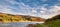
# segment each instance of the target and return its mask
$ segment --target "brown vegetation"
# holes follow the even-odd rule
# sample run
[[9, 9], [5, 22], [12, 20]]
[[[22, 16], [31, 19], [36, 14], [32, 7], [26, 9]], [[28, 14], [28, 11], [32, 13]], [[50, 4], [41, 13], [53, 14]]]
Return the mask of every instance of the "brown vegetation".
[[35, 17], [26, 15], [14, 15], [2, 13], [0, 13], [0, 22], [21, 22], [32, 21], [37, 21], [42, 22], [43, 21], [44, 23], [45, 20], [39, 17]]

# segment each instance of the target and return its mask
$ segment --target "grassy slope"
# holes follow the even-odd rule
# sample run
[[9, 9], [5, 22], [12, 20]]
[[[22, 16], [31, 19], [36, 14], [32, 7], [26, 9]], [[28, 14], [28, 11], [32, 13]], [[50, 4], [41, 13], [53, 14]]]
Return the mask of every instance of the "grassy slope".
[[[31, 27], [34, 26], [34, 27], [60, 27], [60, 14], [51, 18], [51, 19], [47, 19], [44, 24], [34, 24], [34, 25], [31, 25]], [[30, 25], [29, 25], [30, 26]]]
[[57, 19], [57, 20], [49, 22], [47, 22], [43, 24], [35, 24], [27, 25], [27, 27], [60, 27], [60, 19]]
[[45, 23], [45, 25], [49, 26], [50, 27], [60, 27], [60, 19], [57, 19], [57, 20]]

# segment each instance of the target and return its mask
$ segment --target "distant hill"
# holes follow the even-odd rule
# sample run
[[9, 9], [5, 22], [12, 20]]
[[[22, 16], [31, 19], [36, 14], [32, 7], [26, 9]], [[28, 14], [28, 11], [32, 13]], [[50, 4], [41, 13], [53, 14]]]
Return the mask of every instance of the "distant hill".
[[0, 22], [29, 22], [30, 20], [30, 22], [34, 21], [39, 22], [44, 22], [46, 20], [39, 17], [37, 17], [26, 15], [15, 15], [3, 13], [0, 13]]
[[60, 19], [60, 14], [57, 15], [51, 18], [46, 20], [46, 22], [54, 21], [58, 19]]

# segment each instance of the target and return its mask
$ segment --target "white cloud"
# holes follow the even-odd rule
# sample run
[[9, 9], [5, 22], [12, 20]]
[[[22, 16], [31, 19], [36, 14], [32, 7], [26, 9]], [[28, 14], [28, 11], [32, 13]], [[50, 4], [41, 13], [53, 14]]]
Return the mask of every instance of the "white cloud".
[[43, 14], [47, 12], [44, 11], [40, 11], [42, 15]]
[[41, 6], [40, 10], [46, 10], [46, 8], [42, 7]]
[[0, 12], [5, 13], [10, 13], [12, 10], [7, 7], [8, 6], [0, 5]]
[[[44, 14], [46, 15], [41, 15], [41, 17], [47, 19], [55, 16], [56, 15], [60, 14], [60, 6], [51, 6], [51, 9], [49, 10], [45, 10], [48, 11]], [[47, 14], [48, 12], [52, 14]]]
[[32, 10], [33, 13], [37, 13], [37, 11], [36, 10]]
[[[16, 14], [21, 15], [29, 15], [39, 17], [43, 17], [41, 18], [47, 19], [52, 17], [58, 14], [60, 14], [60, 6], [56, 6], [55, 4], [55, 6], [51, 6], [49, 10], [46, 10], [48, 9], [44, 7], [49, 5], [46, 4], [42, 5], [43, 6], [33, 7], [33, 8], [29, 6], [24, 4], [23, 2], [19, 2], [19, 3], [15, 1], [14, 0], [9, 2], [9, 0], [8, 1], [10, 4], [11, 2], [11, 5], [17, 4], [18, 6], [18, 8], [14, 7], [15, 6], [5, 5], [7, 4], [3, 5], [0, 5], [0, 12], [13, 14], [16, 15]], [[37, 11], [39, 8], [41, 13], [37, 13], [39, 12]], [[31, 12], [36, 13], [38, 14], [32, 14], [33, 13]], [[15, 10], [17, 11], [14, 11]], [[24, 13], [21, 13], [22, 12]]]
[[[0, 5], [0, 12], [5, 13], [16, 15], [28, 15], [26, 14], [17, 12], [15, 11], [14, 13], [13, 9], [16, 10], [12, 7], [7, 5]], [[28, 10], [27, 9], [27, 11], [28, 11]]]
[[54, 5], [56, 6], [50, 6], [48, 10], [46, 10], [48, 9], [43, 6], [43, 7], [34, 8], [36, 9], [40, 9], [40, 13], [37, 15], [34, 16], [45, 18], [43, 19], [48, 19], [55, 16], [56, 15], [60, 14], [60, 6]]
[[[21, 11], [19, 10], [22, 9], [20, 10], [25, 12], [27, 12], [25, 13], [30, 12], [29, 10], [32, 8], [30, 7], [27, 5], [26, 5], [22, 2], [19, 3], [13, 0], [5, 0], [9, 3], [12, 3], [8, 5], [5, 4], [3, 5], [0, 4], [0, 12], [13, 14], [19, 14], [17, 13], [19, 12], [16, 12], [17, 11]], [[16, 4], [20, 7], [17, 8], [13, 6], [10, 5], [15, 5]], [[15, 12], [14, 11], [14, 10], [17, 10]], [[21, 14], [23, 13], [19, 13], [20, 14]], [[4, 3], [6, 3], [5, 1]], [[24, 13], [24, 15], [25, 15], [25, 14]], [[27, 10], [27, 11], [26, 11], [26, 10]]]
[[60, 6], [52, 6], [50, 10], [48, 11], [56, 13], [60, 13]]

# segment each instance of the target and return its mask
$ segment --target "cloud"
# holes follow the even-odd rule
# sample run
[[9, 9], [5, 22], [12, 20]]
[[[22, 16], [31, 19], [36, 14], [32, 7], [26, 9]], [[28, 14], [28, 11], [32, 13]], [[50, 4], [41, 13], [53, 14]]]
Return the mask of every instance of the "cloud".
[[[1, 1], [3, 2], [0, 3], [6, 3], [7, 2], [11, 4], [2, 4], [4, 5], [0, 4], [0, 12], [13, 14], [19, 14], [17, 13], [22, 14], [24, 14], [22, 12], [26, 13], [30, 11], [31, 7], [30, 7], [26, 5], [22, 2], [19, 3], [13, 0], [6, 0], [6, 2]], [[17, 6], [16, 7], [16, 5], [17, 5]], [[27, 10], [27, 11], [26, 12], [26, 10]]]
[[36, 10], [32, 10], [33, 13], [37, 13], [37, 11]]
[[[42, 6], [34, 9], [38, 9], [36, 10], [41, 9], [39, 10], [41, 11], [34, 16], [45, 18], [43, 19], [48, 19], [55, 16], [56, 15], [60, 14], [60, 6], [56, 5], [52, 6], [48, 7], [50, 8], [45, 8], [45, 6]], [[38, 11], [37, 10], [37, 12], [38, 12]]]
[[[53, 17], [56, 15], [60, 14], [60, 6], [51, 6], [49, 10], [44, 10], [48, 12], [45, 13], [42, 11], [44, 14], [45, 15], [41, 15], [41, 17], [46, 19]], [[48, 13], [48, 14], [47, 15], [47, 13]], [[43, 17], [43, 16], [44, 16], [45, 17]]]
[[39, 8], [42, 10], [46, 10], [47, 9], [43, 7]]
[[[45, 19], [51, 18], [52, 17], [58, 14], [60, 14], [60, 6], [56, 5], [52, 6], [47, 5], [49, 4], [44, 4], [41, 6], [33, 7], [29, 7], [31, 6], [24, 4], [26, 3], [21, 2], [17, 2], [13, 0], [5, 0], [6, 2], [1, 1], [3, 2], [1, 2], [2, 4], [0, 4], [0, 12], [12, 14], [17, 15], [28, 15], [32, 16], [41, 17]], [[8, 2], [9, 3], [5, 4], [4, 3]], [[46, 6], [49, 6], [49, 8], [47, 7], [46, 9]]]
[[41, 14], [45, 13], [45, 11], [41, 11], [40, 10]]
[[9, 13], [13, 11], [6, 6], [0, 5], [0, 12], [5, 13]]
[[51, 6], [51, 9], [48, 11], [56, 13], [60, 13], [60, 6]]

